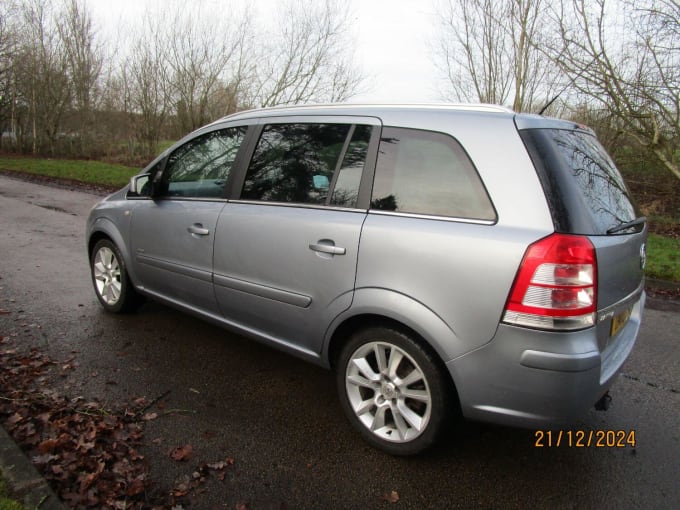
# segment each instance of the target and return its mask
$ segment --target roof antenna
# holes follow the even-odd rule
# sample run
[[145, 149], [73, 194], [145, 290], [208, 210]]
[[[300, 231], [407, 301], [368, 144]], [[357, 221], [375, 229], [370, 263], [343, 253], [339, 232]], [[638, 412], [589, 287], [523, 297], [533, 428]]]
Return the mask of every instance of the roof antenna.
[[579, 78], [584, 74], [588, 67], [589, 67], [603, 54], [600, 51], [587, 65], [583, 67], [581, 71], [575, 76], [569, 80], [568, 84], [561, 90], [539, 111], [538, 115], [543, 115], [546, 109], [552, 105], [559, 97], [563, 93]]

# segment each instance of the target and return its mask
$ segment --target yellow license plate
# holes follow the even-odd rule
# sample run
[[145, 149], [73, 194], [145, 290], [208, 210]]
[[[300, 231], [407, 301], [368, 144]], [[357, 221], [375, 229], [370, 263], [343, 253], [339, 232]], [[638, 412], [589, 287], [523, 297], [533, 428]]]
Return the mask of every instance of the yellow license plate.
[[631, 309], [628, 309], [622, 312], [621, 312], [613, 317], [611, 322], [610, 335], [612, 337], [616, 336], [623, 328], [629, 319], [631, 315]]

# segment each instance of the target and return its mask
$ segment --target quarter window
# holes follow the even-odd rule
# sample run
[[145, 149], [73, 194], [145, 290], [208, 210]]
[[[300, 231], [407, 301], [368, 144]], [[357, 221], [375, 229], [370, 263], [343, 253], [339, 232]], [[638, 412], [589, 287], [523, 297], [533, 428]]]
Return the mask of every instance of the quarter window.
[[[361, 172], [366, 158], [365, 132], [371, 129], [366, 126], [354, 126], [347, 124], [270, 124], [264, 127], [248, 169], [241, 199], [325, 205], [331, 204], [349, 207], [355, 206]], [[339, 177], [334, 181], [336, 171]]]
[[459, 143], [451, 137], [442, 133], [400, 128], [384, 128], [381, 137], [371, 203], [371, 208], [379, 210], [445, 216], [471, 219], [494, 220], [496, 216], [488, 195], [471, 161]]
[[226, 183], [247, 129], [246, 127], [236, 127], [209, 132], [191, 140], [174, 151], [170, 156], [167, 163], [164, 175], [163, 184], [166, 191], [161, 194], [173, 197], [204, 198], [223, 198]]

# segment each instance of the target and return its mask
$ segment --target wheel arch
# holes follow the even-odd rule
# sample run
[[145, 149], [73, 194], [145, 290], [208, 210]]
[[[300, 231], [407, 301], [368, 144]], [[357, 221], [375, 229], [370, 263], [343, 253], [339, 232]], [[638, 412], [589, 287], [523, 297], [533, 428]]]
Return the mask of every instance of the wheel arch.
[[332, 365], [339, 348], [337, 344], [357, 329], [369, 325], [372, 321], [390, 324], [413, 334], [444, 363], [463, 354], [469, 350], [447, 323], [434, 312], [423, 304], [406, 295], [388, 289], [378, 288], [364, 288], [356, 290], [350, 307], [338, 315], [330, 325], [326, 332], [322, 357]]
[[355, 332], [366, 327], [381, 326], [398, 330], [408, 335], [422, 347], [430, 353], [450, 383], [453, 393], [458, 401], [456, 383], [446, 366], [446, 362], [463, 353], [467, 350], [449, 326], [432, 311], [420, 303], [404, 295], [384, 289], [362, 289], [356, 293], [351, 307], [335, 319], [327, 333], [322, 357], [332, 369], [336, 368], [339, 355], [347, 339]]
[[128, 276], [133, 284], [137, 280], [131, 262], [131, 258], [126, 244], [120, 232], [113, 222], [106, 218], [97, 218], [91, 226], [87, 242], [88, 256], [89, 261], [92, 256], [92, 252], [96, 243], [103, 239], [107, 239], [115, 244], [123, 259]]

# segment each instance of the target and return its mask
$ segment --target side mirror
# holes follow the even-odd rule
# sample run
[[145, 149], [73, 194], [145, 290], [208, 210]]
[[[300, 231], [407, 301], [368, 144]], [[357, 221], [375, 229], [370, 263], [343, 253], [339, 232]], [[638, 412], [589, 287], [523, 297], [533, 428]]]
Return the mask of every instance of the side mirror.
[[130, 180], [128, 192], [128, 197], [148, 197], [151, 195], [150, 176], [149, 174], [142, 174], [140, 175], [133, 176]]

